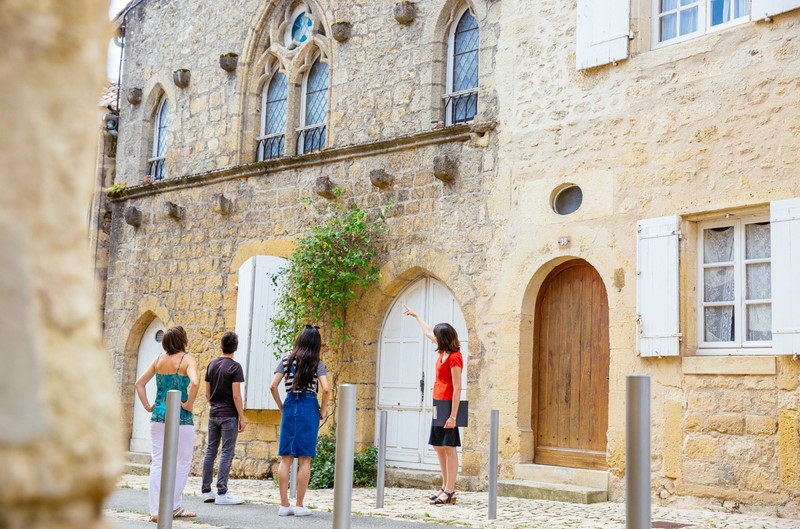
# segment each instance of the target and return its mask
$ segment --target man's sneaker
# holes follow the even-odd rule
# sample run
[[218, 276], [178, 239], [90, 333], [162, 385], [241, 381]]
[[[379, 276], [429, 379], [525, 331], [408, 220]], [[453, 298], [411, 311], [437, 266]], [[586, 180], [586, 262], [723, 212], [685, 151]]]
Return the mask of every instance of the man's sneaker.
[[213, 491], [209, 491], [201, 494], [202, 501], [205, 503], [211, 503], [215, 501], [216, 495]]
[[217, 505], [236, 505], [245, 503], [243, 499], [228, 493], [217, 496], [214, 502]]
[[294, 515], [297, 516], [308, 516], [312, 514], [311, 510], [304, 506], [294, 507]]
[[295, 514], [295, 511], [293, 507], [289, 506], [280, 506], [279, 509], [279, 516], [290, 516]]

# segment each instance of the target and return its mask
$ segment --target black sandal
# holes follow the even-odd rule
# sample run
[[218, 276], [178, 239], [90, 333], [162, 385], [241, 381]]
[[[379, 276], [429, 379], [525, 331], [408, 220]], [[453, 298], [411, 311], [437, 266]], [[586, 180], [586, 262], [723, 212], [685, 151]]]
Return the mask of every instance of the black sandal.
[[440, 494], [445, 492], [443, 488], [440, 488], [439, 491], [438, 491], [434, 493], [429, 496], [429, 500], [431, 500], [432, 501], [437, 499]]
[[443, 492], [446, 497], [444, 500], [438, 497], [430, 502], [430, 503], [434, 505], [455, 504], [457, 499], [455, 495], [455, 490], [451, 492], [447, 492], [443, 490]]

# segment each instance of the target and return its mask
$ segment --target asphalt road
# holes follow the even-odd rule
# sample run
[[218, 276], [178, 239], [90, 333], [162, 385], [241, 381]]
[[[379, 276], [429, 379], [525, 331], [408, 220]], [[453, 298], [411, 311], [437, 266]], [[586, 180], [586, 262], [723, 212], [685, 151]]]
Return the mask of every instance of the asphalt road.
[[[197, 496], [184, 496], [184, 507], [198, 514], [197, 518], [184, 519], [222, 528], [239, 529], [261, 529], [268, 527], [315, 529], [331, 529], [333, 521], [332, 512], [313, 509], [313, 515], [305, 517], [279, 517], [277, 505], [251, 504], [218, 506], [211, 503], [204, 505]], [[111, 516], [112, 521], [121, 529], [154, 529], [157, 525], [147, 521], [148, 503], [148, 494], [147, 490], [119, 489], [107, 500], [105, 508], [121, 513], [121, 517]], [[432, 524], [404, 522], [374, 517], [352, 515], [352, 529], [414, 529], [429, 528]], [[132, 518], [129, 513], [141, 513], [141, 517]]]

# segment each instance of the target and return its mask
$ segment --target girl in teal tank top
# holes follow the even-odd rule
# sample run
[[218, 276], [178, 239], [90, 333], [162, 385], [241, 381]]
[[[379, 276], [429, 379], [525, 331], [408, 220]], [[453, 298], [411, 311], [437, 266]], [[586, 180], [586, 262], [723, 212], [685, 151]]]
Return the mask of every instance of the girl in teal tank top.
[[[167, 374], [155, 373], [157, 388], [157, 392], [151, 416], [151, 422], [165, 422], [167, 392], [174, 389], [181, 391], [181, 401], [185, 403], [188, 399], [188, 390], [191, 380], [189, 376], [179, 374], [180, 367], [186, 354], [185, 352], [174, 374]], [[180, 425], [193, 425], [193, 413], [180, 407]]]

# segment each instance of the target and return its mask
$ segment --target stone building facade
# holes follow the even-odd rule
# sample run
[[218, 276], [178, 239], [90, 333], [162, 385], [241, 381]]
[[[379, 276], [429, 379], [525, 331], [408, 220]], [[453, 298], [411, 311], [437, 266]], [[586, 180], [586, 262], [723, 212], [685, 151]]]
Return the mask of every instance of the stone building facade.
[[[800, 265], [779, 250], [799, 232], [793, 223], [800, 187], [795, 168], [800, 153], [799, 10], [761, 17], [762, 1], [715, 11], [715, 3], [694, 5], [692, 13], [657, 12], [657, 2], [620, 3], [611, 22], [584, 3], [536, 5], [520, 0], [342, 2], [334, 0], [237, 0], [225, 8], [186, 0], [147, 0], [127, 11], [116, 181], [129, 184], [125, 194], [113, 202], [105, 323], [131, 438], [137, 421], [132, 386], [147, 340], [161, 327], [184, 324], [203, 368], [216, 353], [218, 339], [225, 330], [262, 330], [254, 307], [269, 296], [258, 287], [258, 270], [287, 255], [309, 220], [300, 199], [326, 200], [316, 192], [330, 183], [373, 214], [391, 203], [380, 258], [382, 279], [347, 310], [349, 344], [341, 361], [343, 382], [358, 383], [357, 442], [373, 443], [377, 410], [390, 416], [390, 461], [395, 468], [422, 475], [435, 468], [423, 440], [433, 356], [399, 312], [403, 302], [422, 307], [427, 317], [455, 320], [468, 354], [465, 395], [472, 402], [461, 455], [463, 486], [482, 487], [487, 479], [489, 410], [500, 409], [500, 475], [511, 487], [530, 480], [588, 484], [619, 501], [625, 492], [625, 376], [637, 372], [652, 376], [653, 494], [663, 502], [709, 499], [770, 506], [796, 514], [800, 480], [798, 407], [800, 366], [792, 354], [799, 308], [783, 294], [799, 287], [786, 271]], [[235, 474], [267, 477], [276, 458], [279, 413], [262, 400], [267, 375], [248, 380], [248, 427], [237, 446]], [[240, 353], [252, 375], [269, 368], [261, 337]], [[202, 452], [205, 409], [198, 403], [197, 458]], [[623, 18], [624, 30], [607, 46], [602, 33]]]

